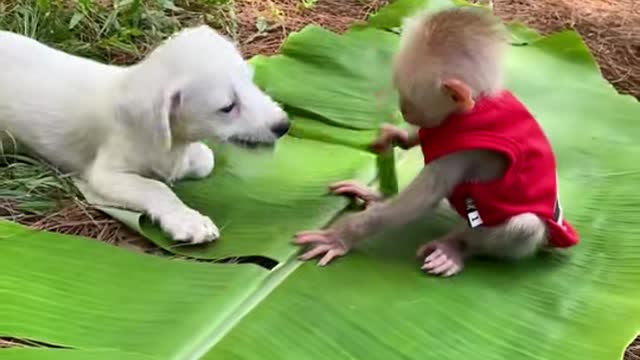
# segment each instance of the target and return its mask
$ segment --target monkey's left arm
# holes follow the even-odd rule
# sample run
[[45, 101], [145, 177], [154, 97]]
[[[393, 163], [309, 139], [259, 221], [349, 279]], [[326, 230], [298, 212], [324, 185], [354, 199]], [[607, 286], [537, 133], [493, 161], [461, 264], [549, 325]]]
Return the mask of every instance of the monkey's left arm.
[[328, 229], [324, 230], [307, 231], [296, 234], [295, 243], [299, 245], [311, 244], [312, 248], [301, 256], [302, 261], [324, 254], [319, 264], [324, 265], [336, 257], [346, 254], [354, 244], [375, 234], [387, 228], [400, 226], [413, 221], [427, 214], [459, 184], [466, 179], [473, 171], [479, 158], [476, 151], [470, 150], [446, 155], [434, 161], [424, 168], [414, 180], [402, 191], [396, 196], [383, 202], [372, 205], [362, 212], [347, 216], [338, 221]]

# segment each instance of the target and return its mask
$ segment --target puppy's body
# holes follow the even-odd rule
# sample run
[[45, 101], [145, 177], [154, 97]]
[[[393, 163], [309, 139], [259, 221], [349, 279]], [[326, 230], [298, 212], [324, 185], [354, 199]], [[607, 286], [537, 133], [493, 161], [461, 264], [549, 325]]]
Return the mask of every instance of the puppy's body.
[[205, 177], [213, 170], [214, 160], [211, 150], [199, 141], [208, 138], [250, 144], [271, 144], [286, 132], [288, 125], [285, 113], [252, 83], [250, 70], [232, 43], [205, 26], [184, 30], [165, 42], [140, 63], [129, 67], [111, 66], [67, 54], [20, 35], [0, 31], [0, 133], [5, 138], [11, 138], [67, 173], [73, 174], [85, 183], [87, 191], [106, 203], [145, 212], [176, 240], [195, 242], [211, 241], [219, 236], [218, 230], [211, 220], [184, 205], [166, 184], [185, 177]]
[[8, 32], [0, 32], [0, 116], [0, 129], [8, 131], [24, 145], [66, 171], [77, 171], [87, 168], [95, 157], [97, 150], [106, 139], [115, 123], [110, 98], [115, 79], [123, 78], [126, 69], [106, 65], [70, 55], [48, 47], [34, 40]]

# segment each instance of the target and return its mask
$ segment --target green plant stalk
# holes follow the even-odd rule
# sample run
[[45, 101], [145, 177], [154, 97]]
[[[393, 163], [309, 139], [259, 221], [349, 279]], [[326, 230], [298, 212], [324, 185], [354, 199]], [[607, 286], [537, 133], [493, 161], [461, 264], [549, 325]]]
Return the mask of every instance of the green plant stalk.
[[398, 193], [398, 182], [395, 163], [396, 162], [394, 149], [393, 148], [377, 156], [376, 160], [380, 187], [380, 191], [385, 198], [392, 196]]

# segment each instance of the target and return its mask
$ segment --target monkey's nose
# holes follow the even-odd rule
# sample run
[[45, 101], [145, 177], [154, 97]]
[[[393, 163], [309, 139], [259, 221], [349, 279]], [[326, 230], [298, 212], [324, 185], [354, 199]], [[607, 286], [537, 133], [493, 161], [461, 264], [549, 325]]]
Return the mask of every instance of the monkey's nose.
[[289, 131], [290, 127], [290, 122], [286, 120], [285, 120], [276, 124], [270, 128], [271, 132], [279, 138], [285, 135]]

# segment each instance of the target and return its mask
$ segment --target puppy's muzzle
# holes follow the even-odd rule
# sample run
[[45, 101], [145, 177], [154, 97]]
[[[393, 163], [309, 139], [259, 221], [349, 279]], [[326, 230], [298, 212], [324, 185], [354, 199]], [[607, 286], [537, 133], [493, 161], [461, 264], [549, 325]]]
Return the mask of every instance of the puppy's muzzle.
[[278, 139], [286, 134], [287, 134], [290, 128], [290, 122], [286, 119], [277, 123], [270, 128], [270, 130]]

